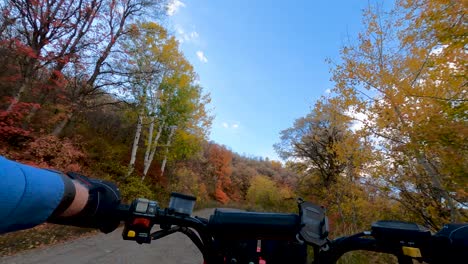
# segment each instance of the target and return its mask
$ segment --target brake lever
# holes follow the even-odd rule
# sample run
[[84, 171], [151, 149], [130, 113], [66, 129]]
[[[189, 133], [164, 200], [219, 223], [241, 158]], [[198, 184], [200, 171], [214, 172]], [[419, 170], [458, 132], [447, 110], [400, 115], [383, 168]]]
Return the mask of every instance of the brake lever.
[[169, 229], [164, 229], [154, 232], [150, 235], [151, 239], [152, 240], [156, 240], [172, 234], [178, 232], [185, 233], [183, 234], [187, 235], [198, 248], [202, 254], [206, 257], [208, 256], [208, 253], [206, 249], [204, 244], [198, 235], [190, 229], [186, 227], [176, 226], [173, 227]]
[[151, 234], [150, 236], [152, 240], [156, 240], [172, 234], [181, 230], [181, 227], [179, 226], [175, 226], [169, 229], [165, 229], [157, 231]]

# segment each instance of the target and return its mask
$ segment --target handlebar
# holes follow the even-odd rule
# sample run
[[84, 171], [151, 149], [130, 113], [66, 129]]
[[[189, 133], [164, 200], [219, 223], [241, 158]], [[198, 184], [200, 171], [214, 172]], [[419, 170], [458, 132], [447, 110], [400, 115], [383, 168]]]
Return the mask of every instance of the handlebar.
[[[143, 199], [137, 199], [130, 205], [121, 205], [117, 208], [114, 216], [126, 223], [122, 237], [126, 240], [133, 240], [139, 243], [149, 243], [153, 240], [158, 239], [176, 232], [181, 232], [187, 235], [201, 251], [206, 263], [218, 263], [217, 256], [219, 257], [219, 246], [215, 241], [224, 240], [238, 241], [253, 240], [282, 240], [301, 243], [306, 243], [314, 247], [314, 263], [334, 263], [344, 254], [351, 251], [362, 250], [392, 254], [398, 257], [399, 263], [412, 263], [412, 259], [434, 263], [440, 263], [449, 260], [456, 260], [461, 257], [467, 259], [468, 245], [467, 236], [459, 246], [448, 247], [453, 241], [452, 232], [445, 230], [433, 235], [427, 230], [416, 224], [394, 221], [379, 221], [373, 224], [372, 230], [333, 240], [326, 239], [324, 244], [309, 242], [301, 235], [309, 219], [305, 219], [301, 211], [297, 214], [245, 212], [241, 211], [230, 211], [223, 209], [216, 209], [209, 219], [190, 216], [191, 209], [170, 207], [165, 209], [159, 208], [156, 202]], [[468, 235], [468, 223], [457, 226], [450, 226], [450, 230], [458, 230], [465, 229], [464, 234]], [[155, 224], [159, 225], [161, 230], [151, 233], [151, 229]], [[441, 236], [444, 232], [449, 234], [446, 236]]]

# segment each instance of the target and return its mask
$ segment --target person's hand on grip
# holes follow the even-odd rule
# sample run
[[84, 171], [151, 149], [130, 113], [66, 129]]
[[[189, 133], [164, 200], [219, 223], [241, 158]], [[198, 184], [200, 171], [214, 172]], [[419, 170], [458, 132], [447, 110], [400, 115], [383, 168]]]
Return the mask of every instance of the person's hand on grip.
[[68, 171], [67, 175], [71, 180], [75, 187], [75, 192], [73, 201], [65, 210], [53, 214], [48, 220], [48, 222], [59, 224], [93, 228], [97, 228], [106, 233], [111, 232], [117, 228], [120, 222], [115, 216], [115, 210], [120, 203], [120, 193], [118, 187], [114, 184], [110, 182], [97, 179], [92, 179], [80, 174]]

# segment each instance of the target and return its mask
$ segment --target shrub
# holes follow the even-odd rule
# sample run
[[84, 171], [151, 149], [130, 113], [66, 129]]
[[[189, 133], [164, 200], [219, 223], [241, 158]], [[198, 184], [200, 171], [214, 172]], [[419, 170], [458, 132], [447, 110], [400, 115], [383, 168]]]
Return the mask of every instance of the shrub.
[[22, 124], [25, 117], [29, 112], [30, 108], [38, 105], [30, 103], [25, 103], [21, 102], [16, 104], [10, 112], [0, 110], [0, 141], [7, 142], [9, 145], [18, 147], [24, 143], [32, 138], [31, 131], [23, 127]]
[[135, 199], [142, 197], [153, 200], [158, 200], [155, 194], [151, 188], [144, 182], [142, 182], [140, 177], [134, 176], [129, 176], [122, 182], [118, 183], [122, 198], [124, 202], [130, 202]]
[[86, 156], [78, 147], [76, 147], [70, 139], [60, 139], [51, 135], [45, 135], [37, 138], [29, 144], [25, 152], [29, 159], [34, 162], [37, 166], [44, 167], [50, 167], [64, 171], [79, 171], [81, 168], [78, 162]]
[[218, 186], [215, 191], [215, 197], [216, 201], [221, 202], [219, 203], [226, 204], [228, 201], [229, 203], [229, 198], [225, 192]]
[[260, 175], [256, 175], [251, 180], [251, 184], [248, 190], [246, 198], [247, 201], [253, 210], [285, 211], [290, 212], [296, 210], [296, 204], [294, 200], [294, 195], [290, 189], [284, 186], [278, 186], [273, 180], [268, 177]]

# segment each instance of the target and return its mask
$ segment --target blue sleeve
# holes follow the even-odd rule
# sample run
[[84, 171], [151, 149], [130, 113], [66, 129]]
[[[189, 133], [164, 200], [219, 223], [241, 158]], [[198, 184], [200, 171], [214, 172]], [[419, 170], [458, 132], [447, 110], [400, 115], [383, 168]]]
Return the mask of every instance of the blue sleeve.
[[0, 234], [4, 233], [33, 227], [41, 223], [45, 222], [59, 204], [62, 198], [64, 190], [64, 184], [60, 176], [54, 172], [25, 165], [6, 159], [0, 156]]

